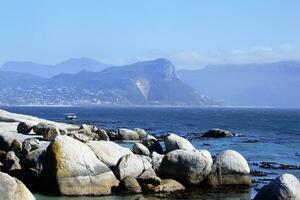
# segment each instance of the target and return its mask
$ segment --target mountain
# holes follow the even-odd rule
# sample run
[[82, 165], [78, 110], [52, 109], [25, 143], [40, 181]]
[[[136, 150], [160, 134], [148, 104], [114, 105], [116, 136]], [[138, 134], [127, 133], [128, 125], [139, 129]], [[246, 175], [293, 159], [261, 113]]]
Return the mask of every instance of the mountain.
[[[216, 103], [212, 99], [200, 94], [195, 90], [180, 80], [176, 75], [175, 68], [171, 62], [165, 59], [151, 60], [153, 61], [138, 62], [130, 65], [115, 67], [111, 67], [99, 72], [94, 72], [83, 70], [75, 74], [68, 74], [64, 73], [48, 78], [41, 78], [33, 75], [23, 74], [24, 77], [28, 76], [30, 78], [19, 80], [22, 73], [16, 73], [14, 77], [10, 77], [10, 82], [0, 89], [0, 102], [7, 104], [34, 104], [42, 105], [49, 104], [78, 105], [158, 105], [208, 105]], [[14, 73], [1, 71], [0, 73], [10, 73], [12, 76]]]
[[186, 83], [212, 97], [219, 100], [223, 100], [226, 105], [239, 106], [254, 106], [299, 107], [300, 105], [300, 62], [296, 61], [284, 61], [280, 62], [259, 64], [245, 64], [235, 65], [231, 64], [221, 65], [209, 65], [202, 69], [196, 70], [181, 70], [177, 72], [179, 77]]
[[62, 62], [58, 64], [54, 65], [49, 65], [39, 64], [31, 62], [15, 62], [11, 61], [4, 64], [0, 69], [4, 71], [18, 72], [27, 73], [43, 77], [48, 78], [61, 73], [70, 73], [72, 74], [77, 73], [82, 70], [96, 71], [100, 71], [109, 66], [105, 64], [101, 63], [96, 60], [87, 58], [74, 58]]

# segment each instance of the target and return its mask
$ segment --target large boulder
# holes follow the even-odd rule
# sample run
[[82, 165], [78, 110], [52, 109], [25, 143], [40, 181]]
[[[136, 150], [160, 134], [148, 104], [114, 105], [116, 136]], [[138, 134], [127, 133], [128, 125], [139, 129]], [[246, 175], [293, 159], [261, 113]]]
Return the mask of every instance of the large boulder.
[[231, 150], [226, 150], [219, 154], [216, 159], [214, 164], [213, 165], [211, 172], [207, 178], [207, 183], [212, 186], [229, 185], [246, 185], [250, 186], [251, 185], [251, 181], [250, 172], [249, 166], [246, 160], [242, 155], [235, 151]]
[[156, 185], [160, 183], [161, 181], [161, 179], [156, 175], [155, 171], [151, 168], [145, 171], [137, 178], [138, 182], [139, 182], [143, 184], [154, 184]]
[[150, 155], [150, 153], [147, 147], [140, 143], [135, 143], [132, 147], [133, 154], [134, 153], [139, 155], [143, 155], [148, 156]]
[[140, 193], [142, 192], [142, 188], [141, 187], [136, 179], [136, 178], [129, 176], [128, 176], [124, 178], [120, 181], [119, 188], [122, 193], [131, 194], [135, 194]]
[[154, 151], [160, 154], [164, 153], [163, 152], [162, 146], [161, 146], [159, 142], [155, 137], [151, 135], [148, 135], [143, 138], [142, 143], [144, 145], [149, 149], [150, 153], [154, 152]]
[[267, 185], [261, 188], [261, 189], [257, 194], [254, 199], [255, 200], [296, 200], [300, 199], [300, 185], [299, 181], [294, 175], [290, 174], [284, 174], [278, 177]]
[[130, 149], [123, 147], [113, 142], [107, 141], [90, 141], [88, 144], [89, 146], [94, 152], [100, 161], [101, 161], [109, 167], [111, 167], [116, 166], [120, 158], [128, 154], [133, 154]]
[[31, 193], [23, 183], [17, 179], [12, 177], [7, 174], [0, 172], [0, 200], [35, 200], [34, 196]]
[[163, 178], [169, 178], [177, 180], [184, 184], [193, 185], [197, 185], [201, 183], [207, 176], [210, 172], [213, 162], [211, 155], [208, 151], [204, 150], [196, 150], [192, 151], [182, 150], [176, 150], [170, 152], [165, 155], [163, 159], [159, 168], [159, 176]]
[[185, 187], [180, 183], [174, 180], [170, 179], [162, 179], [160, 183], [156, 185], [157, 184], [145, 184], [143, 185], [143, 189], [148, 192], [155, 193], [169, 193], [181, 191], [185, 190]]
[[149, 157], [137, 155], [135, 154], [129, 154], [124, 156], [118, 161], [118, 162], [114, 170], [116, 177], [120, 180], [128, 176], [131, 176], [135, 178], [139, 177], [143, 172], [147, 170], [152, 168], [151, 160]]
[[140, 139], [139, 135], [136, 131], [124, 128], [122, 128], [118, 130], [118, 138], [122, 140], [138, 140]]
[[235, 135], [231, 132], [226, 130], [220, 129], [212, 129], [204, 133], [202, 137], [220, 138], [225, 137], [232, 137]]
[[166, 149], [166, 152], [168, 152], [179, 149], [186, 150], [193, 150], [195, 149], [193, 145], [186, 139], [175, 134], [170, 133], [165, 137], [164, 141]]
[[[104, 163], [99, 160], [91, 149], [85, 144], [68, 136], [58, 136], [49, 146], [46, 153], [45, 165], [41, 175], [42, 185], [41, 183], [42, 189], [46, 189], [47, 192], [51, 192], [55, 194], [66, 195], [106, 195], [111, 194], [113, 188], [118, 186], [119, 182], [116, 178], [113, 173]], [[51, 187], [45, 187], [45, 185], [51, 185]]]

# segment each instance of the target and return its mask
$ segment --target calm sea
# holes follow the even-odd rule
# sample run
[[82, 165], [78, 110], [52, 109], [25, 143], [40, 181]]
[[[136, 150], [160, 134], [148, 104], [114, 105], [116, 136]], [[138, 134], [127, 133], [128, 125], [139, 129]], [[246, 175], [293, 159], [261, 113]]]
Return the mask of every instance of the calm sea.
[[[239, 137], [218, 139], [198, 139], [192, 140], [193, 145], [199, 149], [207, 149], [214, 155], [224, 150], [231, 149], [238, 151], [248, 160], [251, 169], [262, 171], [267, 173], [267, 177], [254, 177], [255, 185], [266, 182], [282, 173], [291, 173], [300, 178], [300, 170], [276, 170], [259, 168], [256, 164], [263, 161], [274, 162], [282, 164], [296, 165], [300, 166], [300, 109], [251, 108], [177, 108], [172, 107], [168, 108], [122, 107], [1, 107], [12, 112], [27, 114], [56, 121], [65, 122], [65, 113], [74, 113], [78, 116], [78, 120], [71, 122], [77, 124], [86, 123], [108, 128], [119, 128], [123, 127], [130, 128], [143, 128], [152, 134], [161, 134], [167, 132], [173, 132], [182, 135], [189, 133], [201, 133], [213, 128], [220, 128], [232, 131], [239, 134]], [[198, 199], [248, 199], [256, 193], [253, 188], [250, 192], [238, 194], [236, 193], [215, 193], [188, 197]], [[92, 198], [90, 197], [78, 198], [78, 200], [94, 199], [134, 199], [138, 196], [114, 196], [112, 197], [104, 197]], [[50, 199], [57, 200], [63, 200], [66, 198], [60, 197], [47, 197], [36, 194], [37, 199], [42, 200]]]

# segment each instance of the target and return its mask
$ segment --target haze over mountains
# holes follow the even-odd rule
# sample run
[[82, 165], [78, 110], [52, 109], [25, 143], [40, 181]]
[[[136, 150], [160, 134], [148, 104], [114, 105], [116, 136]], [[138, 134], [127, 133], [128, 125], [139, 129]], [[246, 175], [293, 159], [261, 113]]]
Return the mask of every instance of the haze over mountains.
[[177, 72], [179, 77], [185, 82], [193, 87], [214, 98], [223, 101], [224, 105], [239, 106], [264, 106], [287, 107], [300, 107], [300, 62], [296, 61], [286, 61], [281, 62], [258, 64], [245, 64], [235, 65], [231, 64], [223, 65], [211, 65], [199, 70], [181, 70]]
[[209, 105], [220, 105], [239, 106], [264, 106], [287, 107], [300, 107], [300, 62], [292, 61], [258, 64], [251, 64], [235, 65], [231, 64], [221, 65], [209, 65], [202, 69], [196, 70], [180, 70], [176, 72], [172, 63], [165, 59], [158, 59], [150, 61], [139, 62], [128, 65], [115, 67], [101, 63], [96, 60], [85, 58], [71, 59], [56, 65], [42, 65], [29, 62], [7, 62], [0, 70], [0, 104], [18, 105], [23, 104], [35, 104], [39, 105], [52, 104], [75, 105], [171, 105], [194, 105], [198, 106]]
[[[181, 81], [177, 76], [175, 72], [175, 68], [171, 62], [165, 59], [157, 59], [157, 60], [141, 62], [119, 67], [110, 67], [98, 72], [93, 72], [85, 70], [72, 74], [61, 73], [50, 78], [46, 78], [26, 73], [18, 72], [0, 71], [0, 103], [14, 105], [24, 105], [28, 104], [41, 105], [49, 105], [53, 104], [66, 105], [198, 105], [211, 105], [216, 103], [211, 99], [199, 93], [194, 89]], [[21, 68], [21, 64], [17, 68], [13, 68], [13, 70]], [[10, 69], [6, 64], [6, 71]], [[23, 64], [24, 69], [28, 66]]]

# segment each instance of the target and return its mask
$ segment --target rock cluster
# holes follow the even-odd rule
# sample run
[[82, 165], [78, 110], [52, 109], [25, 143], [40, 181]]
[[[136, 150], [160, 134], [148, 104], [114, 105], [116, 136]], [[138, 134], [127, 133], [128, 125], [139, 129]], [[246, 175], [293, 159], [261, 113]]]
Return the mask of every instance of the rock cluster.
[[[79, 126], [69, 125], [35, 119], [21, 121], [25, 116], [19, 116], [12, 122], [7, 122], [11, 128], [4, 133], [1, 128], [0, 121], [0, 141], [4, 141], [0, 146], [0, 163], [0, 168], [8, 173], [13, 172], [24, 178], [24, 183], [39, 190], [50, 194], [75, 196], [84, 195], [106, 195], [114, 193], [139, 193], [146, 192], [171, 193], [184, 190], [186, 187], [203, 185], [210, 186], [239, 185], [251, 186], [250, 170], [247, 161], [238, 152], [231, 150], [221, 152], [214, 161], [210, 153], [206, 150], [197, 150], [187, 139], [172, 133], [165, 135], [162, 141], [140, 129], [120, 129], [116, 131], [109, 129], [97, 128], [96, 126], [83, 124]], [[126, 148], [114, 142], [114, 140], [135, 140], [132, 149]], [[52, 185], [46, 188], [45, 185]]]

